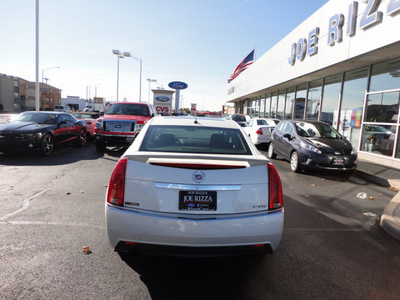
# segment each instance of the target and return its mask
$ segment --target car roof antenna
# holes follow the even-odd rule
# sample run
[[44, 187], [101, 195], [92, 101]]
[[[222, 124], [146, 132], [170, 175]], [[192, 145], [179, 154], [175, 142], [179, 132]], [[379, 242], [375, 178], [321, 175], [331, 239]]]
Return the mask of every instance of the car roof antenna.
[[194, 124], [198, 124], [197, 117], [197, 111], [195, 111], [195, 119]]

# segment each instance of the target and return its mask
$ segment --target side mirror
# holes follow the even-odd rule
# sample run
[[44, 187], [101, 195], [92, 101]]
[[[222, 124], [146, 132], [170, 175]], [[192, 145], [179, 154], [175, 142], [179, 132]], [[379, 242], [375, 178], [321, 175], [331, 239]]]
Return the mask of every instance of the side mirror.
[[292, 136], [291, 135], [286, 133], [287, 134], [285, 134], [282, 136], [286, 138], [290, 141], [292, 138]]

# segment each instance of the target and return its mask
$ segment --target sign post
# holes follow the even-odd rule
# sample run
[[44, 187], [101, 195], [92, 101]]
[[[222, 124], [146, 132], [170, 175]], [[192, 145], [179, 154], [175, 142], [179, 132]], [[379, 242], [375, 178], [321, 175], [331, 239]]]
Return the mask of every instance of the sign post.
[[194, 103], [191, 103], [191, 111], [195, 116], [196, 112], [196, 105], [198, 104]]
[[171, 115], [172, 111], [172, 95], [176, 92], [168, 90], [157, 89], [152, 91], [154, 94], [153, 103], [156, 110], [157, 114], [166, 115]]
[[186, 83], [178, 81], [173, 81], [168, 84], [169, 87], [176, 90], [175, 99], [175, 112], [178, 113], [179, 111], [180, 94], [180, 90], [185, 89], [189, 86]]

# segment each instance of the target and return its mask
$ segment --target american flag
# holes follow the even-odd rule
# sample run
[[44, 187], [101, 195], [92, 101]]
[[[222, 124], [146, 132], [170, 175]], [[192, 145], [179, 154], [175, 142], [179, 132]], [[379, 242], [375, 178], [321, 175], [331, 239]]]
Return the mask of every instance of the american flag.
[[228, 78], [228, 83], [229, 83], [234, 79], [242, 72], [247, 69], [249, 65], [253, 64], [254, 56], [254, 50], [252, 50], [248, 56], [239, 64], [231, 75], [229, 79]]

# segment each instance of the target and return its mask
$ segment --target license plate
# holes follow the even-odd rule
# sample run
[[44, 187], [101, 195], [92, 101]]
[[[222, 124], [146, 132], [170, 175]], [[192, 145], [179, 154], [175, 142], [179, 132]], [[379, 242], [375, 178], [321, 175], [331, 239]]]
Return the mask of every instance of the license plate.
[[205, 191], [195, 190], [193, 191], [179, 191], [179, 210], [190, 211], [217, 211], [217, 191]]
[[130, 143], [134, 143], [133, 142], [135, 138], [133, 137], [130, 137], [126, 138], [126, 141]]
[[333, 160], [333, 164], [336, 165], [343, 165], [344, 163], [344, 159], [340, 158], [336, 158]]

